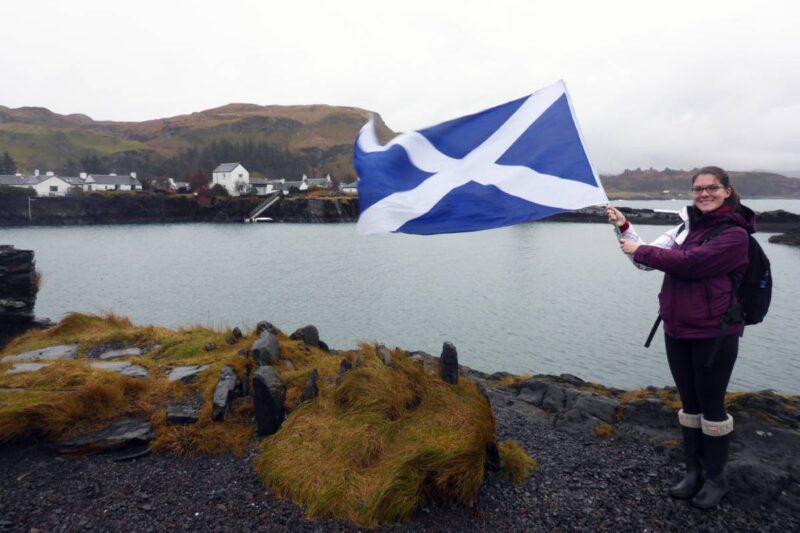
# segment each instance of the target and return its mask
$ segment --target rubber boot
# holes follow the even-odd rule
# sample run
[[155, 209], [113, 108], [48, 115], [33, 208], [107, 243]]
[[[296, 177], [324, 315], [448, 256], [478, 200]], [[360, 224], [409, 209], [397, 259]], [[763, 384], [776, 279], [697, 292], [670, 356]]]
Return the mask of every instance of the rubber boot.
[[702, 455], [703, 437], [701, 429], [682, 426], [684, 454], [684, 459], [686, 466], [686, 473], [684, 477], [680, 482], [669, 489], [669, 495], [677, 499], [690, 499], [699, 491], [703, 484], [702, 470], [700, 460]]
[[711, 436], [703, 434], [703, 441], [706, 470], [706, 479], [702, 487], [692, 500], [693, 506], [703, 509], [709, 509], [715, 507], [728, 492], [729, 488], [724, 472], [728, 457], [730, 434], [719, 436]]

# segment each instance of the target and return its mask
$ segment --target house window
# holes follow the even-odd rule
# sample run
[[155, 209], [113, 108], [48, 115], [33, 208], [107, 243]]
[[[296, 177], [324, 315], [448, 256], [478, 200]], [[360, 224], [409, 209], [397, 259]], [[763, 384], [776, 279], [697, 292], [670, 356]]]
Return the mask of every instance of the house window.
[[243, 173], [239, 173], [239, 178], [243, 178]]
[[56, 186], [50, 186], [49, 189], [50, 192], [58, 192], [58, 187]]

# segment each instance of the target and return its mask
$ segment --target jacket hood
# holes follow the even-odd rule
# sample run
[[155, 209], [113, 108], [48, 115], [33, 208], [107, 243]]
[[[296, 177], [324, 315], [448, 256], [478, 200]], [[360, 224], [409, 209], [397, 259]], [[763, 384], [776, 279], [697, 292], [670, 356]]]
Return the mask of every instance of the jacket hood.
[[686, 218], [684, 220], [688, 219], [692, 227], [697, 228], [711, 226], [715, 226], [719, 224], [736, 224], [746, 229], [750, 235], [756, 232], [756, 228], [755, 213], [749, 208], [741, 204], [734, 210], [718, 210], [710, 213], [704, 214], [693, 205], [687, 206], [685, 209]]

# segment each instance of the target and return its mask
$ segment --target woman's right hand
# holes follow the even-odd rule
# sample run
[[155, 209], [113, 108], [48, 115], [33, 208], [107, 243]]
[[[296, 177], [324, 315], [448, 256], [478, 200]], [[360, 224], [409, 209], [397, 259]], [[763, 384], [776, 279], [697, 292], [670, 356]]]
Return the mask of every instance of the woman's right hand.
[[607, 214], [609, 223], [619, 226], [625, 225], [626, 220], [625, 216], [617, 209], [609, 206], [607, 209]]

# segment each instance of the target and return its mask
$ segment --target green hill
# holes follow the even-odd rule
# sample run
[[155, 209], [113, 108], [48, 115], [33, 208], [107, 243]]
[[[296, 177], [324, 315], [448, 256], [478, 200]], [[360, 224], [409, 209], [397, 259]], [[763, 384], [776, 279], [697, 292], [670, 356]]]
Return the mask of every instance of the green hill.
[[[315, 175], [331, 174], [339, 180], [348, 181], [356, 177], [351, 164], [353, 140], [370, 115], [369, 111], [356, 108], [321, 105], [299, 106], [261, 106], [250, 104], [231, 104], [217, 108], [169, 118], [139, 122], [95, 121], [84, 115], [60, 115], [43, 108], [26, 107], [15, 109], [0, 106], [0, 153], [8, 151], [21, 169], [31, 171], [35, 168], [69, 174], [80, 172], [138, 171], [141, 175], [178, 177], [198, 173], [208, 175], [218, 162], [238, 160], [251, 170], [269, 177], [286, 177], [300, 173]], [[393, 134], [377, 116], [379, 134], [388, 138]]]

